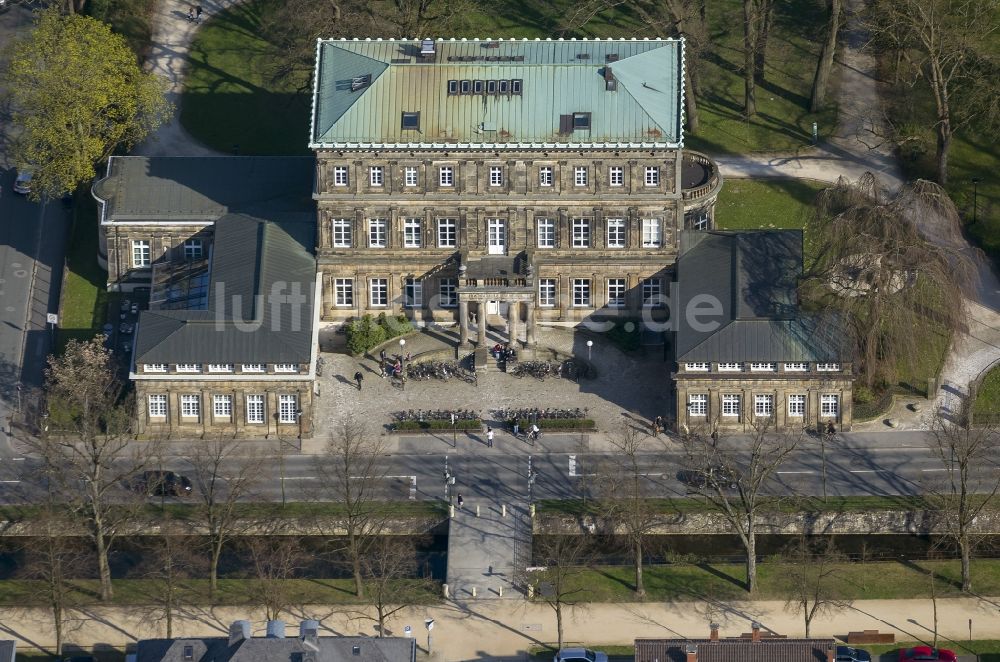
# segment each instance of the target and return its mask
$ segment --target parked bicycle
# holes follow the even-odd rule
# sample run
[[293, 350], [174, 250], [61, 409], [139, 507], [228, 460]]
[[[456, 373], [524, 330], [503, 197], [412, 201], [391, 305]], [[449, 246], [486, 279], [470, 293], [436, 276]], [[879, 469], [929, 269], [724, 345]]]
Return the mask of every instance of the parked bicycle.
[[451, 421], [453, 414], [456, 421], [470, 421], [479, 419], [479, 413], [473, 410], [463, 409], [438, 409], [438, 410], [408, 409], [410, 410], [394, 412], [393, 417], [396, 422], [412, 421], [429, 421], [436, 420]]

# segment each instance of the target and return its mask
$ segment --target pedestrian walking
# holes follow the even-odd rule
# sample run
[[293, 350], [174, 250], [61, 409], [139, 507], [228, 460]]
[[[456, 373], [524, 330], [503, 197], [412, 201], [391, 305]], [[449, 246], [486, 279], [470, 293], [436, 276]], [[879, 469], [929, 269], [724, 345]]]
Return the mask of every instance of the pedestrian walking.
[[194, 9], [190, 7], [187, 15], [187, 19], [190, 21], [194, 21], [195, 20], [195, 16]]
[[457, 505], [459, 509], [463, 509], [464, 500], [460, 492], [457, 496]]
[[493, 447], [494, 433], [491, 427], [488, 427], [487, 432], [487, 447]]
[[200, 4], [195, 7], [196, 19], [198, 21], [200, 21], [202, 14], [203, 10]]
[[354, 380], [356, 381], [358, 390], [361, 391], [362, 389], [363, 374], [359, 371], [357, 371], [354, 376]]
[[836, 435], [836, 430], [833, 421], [828, 421], [826, 429], [826, 434], [828, 437], [832, 437]]
[[380, 377], [382, 378], [386, 378], [387, 374], [385, 367], [385, 363], [384, 361], [380, 361], [379, 365], [380, 371]]
[[387, 354], [384, 348], [380, 351], [380, 360], [383, 364], [385, 363], [387, 358]]
[[658, 436], [664, 429], [664, 422], [662, 416], [657, 415], [654, 421], [653, 426], [653, 432], [654, 436]]

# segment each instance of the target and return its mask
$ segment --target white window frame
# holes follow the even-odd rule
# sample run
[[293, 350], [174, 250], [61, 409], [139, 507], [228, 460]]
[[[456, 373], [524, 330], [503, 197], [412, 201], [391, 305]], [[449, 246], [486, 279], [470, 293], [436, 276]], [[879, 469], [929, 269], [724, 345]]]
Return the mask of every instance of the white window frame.
[[654, 186], [659, 186], [660, 180], [660, 171], [659, 167], [653, 166], [646, 166], [645, 169], [644, 178], [645, 186], [651, 187]]
[[805, 417], [806, 395], [802, 394], [788, 394], [788, 417]]
[[299, 368], [298, 364], [292, 363], [279, 363], [274, 365], [274, 373], [299, 373]]
[[608, 218], [606, 221], [606, 232], [607, 238], [606, 242], [607, 248], [625, 248], [627, 236], [625, 218]]
[[352, 247], [353, 241], [353, 223], [351, 218], [331, 218], [331, 236], [333, 248], [348, 248]]
[[503, 170], [503, 166], [489, 166], [489, 186], [494, 187], [503, 186], [504, 182]]
[[368, 218], [368, 244], [369, 248], [387, 248], [388, 226], [388, 219], [384, 218]]
[[609, 186], [615, 187], [624, 186], [624, 167], [620, 166], [609, 166]]
[[627, 281], [625, 278], [607, 278], [607, 306], [611, 308], [624, 308], [626, 305]]
[[536, 243], [538, 248], [555, 248], [556, 244], [556, 228], [555, 219], [549, 218], [538, 218], [536, 222], [537, 226]]
[[838, 363], [816, 363], [816, 370], [819, 372], [836, 372], [841, 370], [841, 365]]
[[208, 373], [233, 373], [233, 364], [208, 364]]
[[576, 187], [583, 187], [587, 186], [589, 182], [588, 169], [586, 166], [574, 166], [574, 182]]
[[403, 242], [404, 248], [422, 248], [422, 219], [415, 217], [409, 217], [404, 219], [403, 233], [404, 237]]
[[201, 259], [203, 252], [203, 243], [201, 239], [197, 238], [189, 238], [183, 244], [184, 260], [196, 260]]
[[840, 396], [837, 394], [820, 394], [820, 414], [824, 417], [835, 417], [839, 415]]
[[642, 246], [645, 248], [658, 248], [662, 246], [662, 226], [661, 219], [657, 218], [642, 218]]
[[442, 278], [439, 282], [439, 304], [441, 308], [454, 308], [458, 306], [457, 291], [457, 279], [453, 278]]
[[772, 417], [774, 414], [774, 394], [754, 394], [754, 413], [755, 417]]
[[556, 306], [556, 302], [557, 282], [555, 278], [540, 278], [538, 282], [539, 293], [538, 302], [539, 307], [551, 308]]
[[167, 415], [168, 399], [166, 394], [149, 394], [147, 398], [147, 410], [149, 418], [165, 418]]
[[200, 418], [200, 396], [196, 394], [181, 394], [180, 398], [181, 418]]
[[279, 400], [278, 404], [279, 414], [279, 422], [284, 424], [295, 423], [298, 421], [298, 396], [294, 394], [279, 394]]
[[132, 264], [133, 268], [145, 268], [151, 266], [151, 242], [148, 240], [132, 240], [131, 244], [132, 252]]
[[247, 424], [261, 424], [265, 423], [265, 396], [261, 394], [248, 394], [246, 397], [246, 420]]
[[539, 169], [539, 185], [542, 187], [552, 187], [554, 178], [554, 170], [552, 166], [541, 166]]
[[404, 166], [404, 187], [416, 187], [418, 184], [418, 169], [414, 166]]
[[241, 364], [241, 373], [262, 373], [266, 372], [266, 364]]
[[353, 307], [354, 291], [354, 278], [334, 278], [334, 307]]
[[587, 308], [592, 307], [592, 294], [591, 279], [587, 278], [574, 278], [572, 281], [573, 307], [582, 308]]
[[743, 364], [738, 362], [719, 362], [718, 365], [718, 372], [743, 372]]
[[439, 218], [437, 221], [437, 244], [439, 248], [452, 248], [457, 247], [457, 219], [453, 218]]
[[710, 362], [688, 362], [684, 364], [684, 368], [686, 372], [709, 372], [710, 368]]
[[406, 278], [404, 281], [404, 307], [409, 308], [421, 308], [423, 305], [423, 284], [421, 279], [415, 278]]
[[349, 183], [348, 166], [333, 166], [333, 185], [336, 187], [346, 187]]
[[687, 406], [689, 416], [706, 416], [707, 412], [708, 394], [689, 394]]
[[439, 186], [449, 188], [454, 186], [454, 166], [439, 166]]
[[384, 185], [384, 171], [383, 166], [369, 166], [369, 182], [371, 187], [380, 187]]
[[796, 362], [791, 363], [783, 363], [783, 370], [786, 372], [808, 372], [808, 363]]
[[739, 417], [741, 413], [741, 395], [737, 394], [723, 394], [721, 397], [721, 413], [723, 417]]
[[233, 410], [233, 396], [230, 394], [217, 394], [213, 396], [213, 418], [231, 418]]
[[591, 244], [591, 220], [588, 218], [572, 218], [572, 246], [575, 248], [589, 248]]
[[388, 279], [384, 278], [371, 278], [369, 281], [369, 307], [388, 307]]
[[662, 278], [646, 278], [641, 281], [642, 302], [642, 306], [646, 308], [658, 307], [663, 305], [663, 299]]
[[777, 364], [772, 362], [750, 362], [750, 372], [775, 372], [777, 368]]
[[192, 363], [188, 364], [180, 364], [176, 364], [176, 372], [181, 373], [200, 373], [202, 370], [202, 364], [196, 364]]
[[167, 364], [143, 364], [143, 373], [166, 373], [168, 368]]

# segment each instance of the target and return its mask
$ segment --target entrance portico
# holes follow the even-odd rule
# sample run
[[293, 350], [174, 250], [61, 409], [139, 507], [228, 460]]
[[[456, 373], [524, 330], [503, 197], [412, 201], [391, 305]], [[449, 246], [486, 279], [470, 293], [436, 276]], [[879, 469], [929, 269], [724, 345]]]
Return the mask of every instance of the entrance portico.
[[470, 342], [470, 317], [474, 313], [477, 332], [476, 346], [482, 348], [487, 346], [487, 316], [492, 308], [499, 314], [506, 312], [509, 344], [515, 344], [519, 337], [519, 326], [522, 320], [521, 311], [524, 307], [525, 343], [529, 348], [535, 345], [535, 291], [533, 270], [526, 251], [514, 256], [487, 256], [476, 258], [462, 255], [459, 271], [458, 295], [460, 343], [464, 345]]

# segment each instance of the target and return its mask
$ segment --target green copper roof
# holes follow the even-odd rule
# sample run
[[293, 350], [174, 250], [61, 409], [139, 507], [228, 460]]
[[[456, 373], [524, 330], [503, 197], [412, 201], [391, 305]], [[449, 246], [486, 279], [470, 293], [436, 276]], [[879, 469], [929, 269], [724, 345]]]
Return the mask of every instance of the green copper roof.
[[[683, 72], [683, 40], [439, 40], [435, 41], [393, 40], [318, 40], [310, 143], [312, 148], [391, 147], [489, 147], [630, 146], [675, 147], [682, 144]], [[418, 128], [404, 128], [403, 113], [419, 113]], [[566, 124], [576, 114], [580, 120], [574, 130]], [[588, 112], [589, 127], [579, 126]]]

